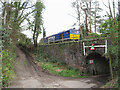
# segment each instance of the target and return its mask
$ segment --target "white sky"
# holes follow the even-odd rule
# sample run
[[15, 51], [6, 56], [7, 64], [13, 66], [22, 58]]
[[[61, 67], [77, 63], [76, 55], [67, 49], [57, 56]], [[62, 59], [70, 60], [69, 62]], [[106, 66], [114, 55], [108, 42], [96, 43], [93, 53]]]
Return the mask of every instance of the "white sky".
[[70, 14], [74, 13], [74, 9], [71, 7], [71, 3], [75, 0], [44, 0], [44, 3], [46, 7], [46, 9], [43, 15], [44, 19], [43, 18], [44, 22], [45, 26], [46, 26], [47, 36], [51, 35], [55, 33], [57, 33], [64, 30], [70, 29], [71, 27], [76, 21], [74, 18], [69, 15]]
[[[76, 19], [70, 15], [76, 16], [75, 11], [72, 7], [72, 2], [76, 0], [44, 0], [45, 10], [43, 12], [43, 18], [44, 26], [46, 29], [46, 36], [49, 36], [55, 34], [64, 30], [67, 30], [74, 27], [71, 26], [75, 23], [76, 23]], [[99, 4], [100, 2], [100, 7], [103, 8], [104, 12], [103, 12], [100, 14], [102, 15], [106, 14], [105, 11], [108, 11], [108, 9], [103, 5], [101, 0], [98, 1], [100, 1]], [[25, 35], [26, 33], [28, 37], [32, 38], [32, 35], [30, 31], [28, 32], [29, 31], [24, 31]], [[103, 0], [107, 6], [108, 6], [107, 4], [107, 0]], [[42, 37], [42, 34], [40, 35], [39, 36], [39, 41]], [[114, 0], [117, 1], [119, 0]], [[83, 19], [84, 21], [84, 18]]]

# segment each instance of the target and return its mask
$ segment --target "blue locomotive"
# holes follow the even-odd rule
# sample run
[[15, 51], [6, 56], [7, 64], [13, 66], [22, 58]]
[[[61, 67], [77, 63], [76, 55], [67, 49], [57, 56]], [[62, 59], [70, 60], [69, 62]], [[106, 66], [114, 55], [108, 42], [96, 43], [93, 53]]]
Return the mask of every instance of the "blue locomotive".
[[62, 41], [75, 40], [79, 40], [80, 38], [80, 33], [78, 29], [77, 31], [74, 27], [73, 29], [71, 29], [61, 32], [57, 34], [52, 35], [48, 37], [44, 38], [44, 43], [49, 43]]

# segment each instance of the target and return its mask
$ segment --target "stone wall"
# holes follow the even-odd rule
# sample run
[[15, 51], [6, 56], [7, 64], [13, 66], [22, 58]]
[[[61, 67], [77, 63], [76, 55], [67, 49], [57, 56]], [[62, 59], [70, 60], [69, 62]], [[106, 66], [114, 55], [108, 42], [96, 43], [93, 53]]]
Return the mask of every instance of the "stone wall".
[[81, 45], [82, 47], [81, 42], [70, 42], [68, 43], [62, 43], [56, 44], [46, 45], [42, 45], [38, 47], [41, 48], [43, 53], [46, 53], [46, 51], [49, 55], [54, 57], [58, 60], [64, 61], [65, 63], [74, 68], [77, 68], [83, 71], [85, 63], [85, 60], [82, 54], [81, 53]]

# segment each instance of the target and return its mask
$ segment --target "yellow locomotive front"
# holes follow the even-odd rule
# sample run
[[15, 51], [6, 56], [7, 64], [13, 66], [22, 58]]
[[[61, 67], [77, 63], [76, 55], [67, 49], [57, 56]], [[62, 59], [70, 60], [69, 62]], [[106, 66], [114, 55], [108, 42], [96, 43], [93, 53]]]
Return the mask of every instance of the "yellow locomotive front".
[[71, 30], [70, 31], [70, 39], [77, 40], [81, 39], [80, 38], [80, 35], [79, 30], [73, 29]]

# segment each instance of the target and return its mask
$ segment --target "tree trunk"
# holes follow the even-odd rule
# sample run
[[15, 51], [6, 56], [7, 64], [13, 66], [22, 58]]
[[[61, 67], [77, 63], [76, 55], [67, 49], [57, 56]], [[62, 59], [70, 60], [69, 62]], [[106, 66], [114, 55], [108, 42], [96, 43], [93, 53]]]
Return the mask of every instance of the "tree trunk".
[[[118, 22], [120, 22], [120, 1], [118, 1], [118, 12], [119, 10]], [[118, 87], [120, 87], [120, 83], [119, 85], [120, 79], [120, 70], [118, 70]], [[120, 50], [119, 48], [118, 53], [119, 53], [118, 58], [119, 59], [118, 64], [118, 68], [120, 68]], [[119, 32], [120, 27], [120, 23], [118, 23], [118, 35], [120, 35], [120, 30]], [[120, 39], [118, 39], [118, 43], [120, 43]], [[120, 44], [118, 44], [118, 47], [120, 47]]]
[[87, 19], [87, 10], [85, 10], [85, 23], [86, 29], [85, 36], [88, 36], [88, 30]]
[[34, 47], [37, 47], [36, 36], [36, 30], [35, 28], [33, 35], [33, 37]]
[[110, 1], [108, 0], [109, 9], [110, 13], [110, 18], [113, 18], [111, 7], [110, 5]]
[[95, 8], [95, 14], [94, 19], [94, 23], [95, 27], [94, 25], [95, 29], [95, 34], [96, 32], [96, 14], [97, 10], [96, 9], [96, 5]]
[[83, 38], [83, 36], [80, 23], [80, 18], [79, 21], [79, 29], [81, 41]]
[[110, 54], [109, 56], [109, 62], [110, 72], [112, 80], [113, 80], [113, 74], [112, 65], [111, 61], [112, 61]]
[[79, 7], [78, 2], [77, 0], [77, 9], [79, 22], [79, 27], [80, 35], [81, 41], [83, 38], [83, 33], [82, 33], [80, 21], [81, 21], [80, 18], [80, 14], [81, 2]]
[[[17, 8], [15, 11], [15, 13], [14, 20], [12, 26], [12, 34], [11, 32], [12, 41], [14, 44], [17, 40], [17, 36], [16, 38], [17, 35], [17, 32], [19, 28], [18, 27], [18, 19], [17, 21], [19, 11], [18, 10]], [[14, 34], [14, 35], [13, 36], [13, 34]]]
[[113, 0], [113, 7], [114, 19], [115, 17], [115, 1]]
[[4, 6], [2, 13], [2, 26], [3, 28], [5, 24], [4, 20], [5, 22], [5, 18], [3, 18], [7, 16], [5, 16], [5, 12], [6, 8], [5, 10], [6, 4], [4, 1], [3, 8]]
[[91, 27], [91, 23], [92, 25], [91, 20], [91, 0], [90, 2], [90, 34], [92, 32]]
[[36, 33], [36, 37], [35, 42], [35, 46], [37, 49], [37, 45], [38, 35], [39, 35], [37, 31]]

